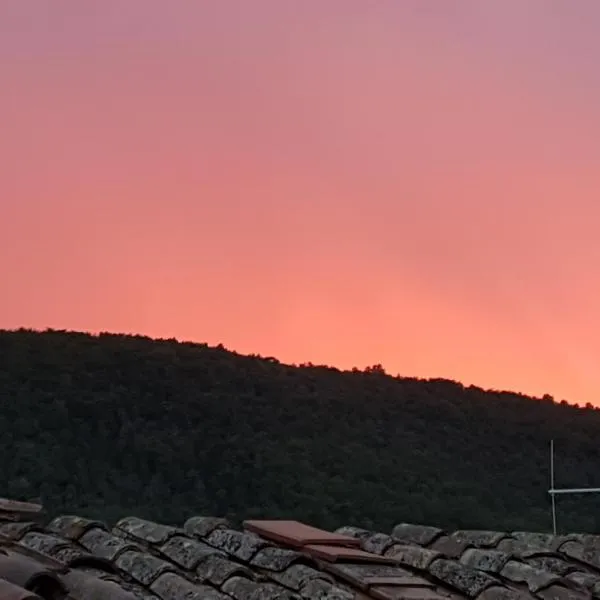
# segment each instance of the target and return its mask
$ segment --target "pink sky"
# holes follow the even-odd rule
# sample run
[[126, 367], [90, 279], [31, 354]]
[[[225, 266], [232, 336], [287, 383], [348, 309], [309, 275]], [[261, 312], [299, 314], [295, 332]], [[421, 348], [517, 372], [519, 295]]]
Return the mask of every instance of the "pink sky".
[[218, 343], [241, 352], [277, 356], [283, 361], [325, 363], [348, 367], [382, 363], [390, 373], [424, 377], [446, 377], [478, 385], [600, 404], [600, 68], [600, 3], [596, 0], [504, 0], [500, 2], [429, 0], [101, 0], [3, 0], [0, 4], [0, 220], [1, 328], [27, 327], [126, 332]]

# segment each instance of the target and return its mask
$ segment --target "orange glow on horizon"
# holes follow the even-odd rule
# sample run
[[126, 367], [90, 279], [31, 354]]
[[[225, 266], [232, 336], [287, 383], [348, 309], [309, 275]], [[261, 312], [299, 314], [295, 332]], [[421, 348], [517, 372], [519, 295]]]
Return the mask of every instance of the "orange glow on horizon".
[[491, 6], [468, 0], [450, 8], [446, 2], [330, 0], [265, 0], [206, 3], [106, 0], [92, 10], [73, 0], [47, 10], [19, 0], [6, 0], [0, 7], [0, 73], [6, 93], [0, 94], [1, 137], [0, 268], [4, 281], [0, 302], [0, 326], [128, 332], [224, 345], [239, 352], [275, 356], [284, 362], [329, 364], [348, 369], [380, 363], [393, 375], [448, 378], [471, 384], [600, 405], [599, 353], [600, 175], [600, 75], [594, 58], [600, 54], [600, 4], [593, 0], [578, 3], [506, 0]]

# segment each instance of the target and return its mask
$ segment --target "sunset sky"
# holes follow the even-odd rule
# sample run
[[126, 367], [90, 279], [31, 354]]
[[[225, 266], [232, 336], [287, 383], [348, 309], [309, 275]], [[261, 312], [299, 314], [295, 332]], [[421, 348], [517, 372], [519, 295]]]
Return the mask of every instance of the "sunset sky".
[[478, 385], [600, 405], [600, 1], [594, 0], [4, 0], [0, 1], [0, 328], [28, 327], [140, 333], [223, 345], [240, 352], [275, 356], [286, 362], [328, 363], [344, 368], [382, 363], [389, 373], [423, 377], [446, 377]]

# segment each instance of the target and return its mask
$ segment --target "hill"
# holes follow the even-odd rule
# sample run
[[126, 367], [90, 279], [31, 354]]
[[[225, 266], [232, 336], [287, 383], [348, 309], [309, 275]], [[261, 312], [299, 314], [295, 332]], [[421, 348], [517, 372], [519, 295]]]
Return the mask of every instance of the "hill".
[[[502, 530], [549, 530], [550, 524], [548, 489], [548, 441], [554, 437], [557, 447], [557, 487], [600, 485], [600, 411], [505, 392], [487, 391], [450, 381], [391, 377], [378, 368], [349, 372], [318, 366], [286, 366], [273, 359], [242, 356], [220, 347], [120, 335], [22, 331], [0, 331], [0, 473], [0, 496], [41, 500], [50, 511], [78, 513], [111, 521], [128, 513], [164, 522], [180, 522], [190, 514], [224, 515], [230, 518], [295, 518], [331, 529], [350, 522], [382, 531], [404, 521], [454, 528], [492, 528]], [[591, 496], [559, 500], [559, 526], [561, 530], [597, 531], [600, 527], [600, 497]]]

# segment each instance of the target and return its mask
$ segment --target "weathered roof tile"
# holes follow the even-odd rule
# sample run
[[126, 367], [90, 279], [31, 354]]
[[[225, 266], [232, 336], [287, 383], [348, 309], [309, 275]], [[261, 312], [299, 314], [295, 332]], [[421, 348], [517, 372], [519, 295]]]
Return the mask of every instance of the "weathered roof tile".
[[488, 587], [499, 584], [498, 580], [483, 572], [468, 567], [454, 561], [443, 559], [433, 560], [429, 567], [429, 573], [442, 582], [461, 592], [470, 598], [474, 598]]
[[344, 526], [334, 531], [337, 534], [350, 537], [360, 540], [361, 548], [366, 551], [376, 554], [383, 555], [385, 551], [397, 542], [392, 536], [384, 533], [374, 532], [361, 528], [349, 526]]
[[121, 570], [129, 575], [138, 582], [146, 586], [148, 586], [159, 576], [167, 572], [175, 572], [174, 566], [170, 563], [145, 552], [130, 550], [120, 554], [115, 561], [116, 566]]
[[260, 549], [250, 562], [253, 567], [262, 568], [279, 572], [287, 568], [295, 562], [306, 560], [305, 556], [296, 551], [270, 546]]
[[420, 525], [415, 525], [407, 523], [402, 523], [395, 526], [392, 532], [392, 537], [399, 542], [409, 544], [415, 544], [419, 546], [427, 546], [443, 534], [443, 530], [435, 527]]
[[98, 528], [93, 528], [84, 533], [78, 542], [93, 554], [112, 561], [121, 553], [127, 550], [132, 550], [139, 549], [139, 546], [133, 544], [113, 535], [105, 530]]
[[72, 600], [198, 600], [205, 598], [216, 600], [295, 600], [546, 600], [600, 600], [600, 536], [586, 534], [555, 536], [545, 533], [478, 531], [464, 530], [446, 533], [438, 528], [403, 523], [395, 527], [391, 535], [349, 525], [331, 533], [296, 521], [246, 521], [241, 531], [220, 517], [191, 517], [182, 528], [131, 517], [119, 521], [111, 531], [101, 522], [70, 515], [54, 518], [46, 525], [26, 511], [5, 518], [0, 510], [0, 596], [12, 600], [39, 600], [34, 593], [25, 589], [32, 579], [40, 579]]
[[200, 580], [209, 582], [216, 586], [221, 586], [226, 580], [235, 575], [244, 576], [248, 578], [253, 578], [253, 572], [249, 569], [240, 564], [216, 555], [212, 555], [204, 559], [196, 569], [196, 573]]
[[117, 534], [121, 532], [131, 539], [141, 542], [152, 544], [164, 544], [169, 538], [179, 533], [183, 533], [183, 531], [175, 527], [160, 524], [135, 517], [127, 517], [117, 522], [114, 530]]
[[564, 576], [573, 571], [576, 571], [578, 567], [568, 562], [556, 555], [550, 555], [542, 554], [540, 555], [535, 555], [528, 558], [524, 558], [524, 562], [537, 569], [554, 573], [560, 576]]
[[362, 547], [365, 551], [380, 555], [384, 555], [387, 550], [396, 543], [392, 536], [381, 533], [375, 533], [362, 541]]
[[200, 538], [201, 539], [207, 536], [213, 531], [218, 528], [230, 528], [230, 524], [226, 519], [215, 517], [194, 516], [186, 521], [183, 528], [186, 534], [192, 537]]
[[58, 565], [54, 566], [51, 562], [44, 562], [36, 560], [31, 556], [18, 552], [16, 548], [4, 548], [0, 553], [0, 577], [13, 584], [29, 590], [32, 582], [38, 582], [54, 593], [66, 591], [60, 577], [62, 569]]
[[215, 548], [221, 549], [228, 554], [237, 558], [245, 562], [249, 562], [256, 553], [261, 549], [267, 546], [267, 542], [256, 535], [251, 533], [242, 532], [230, 529], [215, 529], [205, 538], [206, 542]]
[[278, 599], [285, 600], [295, 600], [298, 596], [274, 584], [266, 583], [257, 583], [242, 577], [237, 576], [230, 579], [222, 586], [222, 591], [237, 600], [274, 600]]
[[42, 600], [41, 597], [34, 593], [0, 578], [0, 597], [4, 600]]
[[95, 573], [78, 570], [72, 570], [61, 578], [69, 590], [69, 596], [77, 600], [85, 600], [89, 599], [100, 600], [137, 600], [144, 597], [142, 594], [137, 594], [131, 590], [127, 590], [116, 582], [96, 576]]
[[503, 532], [470, 530], [459, 530], [451, 534], [452, 538], [460, 542], [465, 542], [477, 548], [495, 548], [502, 539], [508, 537], [508, 534]]
[[305, 599], [324, 600], [355, 600], [355, 594], [323, 579], [315, 579], [310, 581], [300, 589], [300, 596]]
[[561, 583], [561, 577], [555, 574], [537, 569], [525, 563], [517, 561], [509, 560], [504, 566], [501, 572], [502, 576], [516, 583], [526, 583], [530, 591], [535, 593], [544, 588], [549, 586], [554, 583]]
[[343, 536], [353, 537], [358, 539], [363, 540], [373, 535], [373, 532], [359, 527], [351, 526], [344, 526], [335, 530], [334, 533]]
[[165, 573], [158, 577], [152, 584], [150, 589], [163, 600], [229, 600], [226, 595], [209, 586], [200, 584], [196, 584], [174, 573]]
[[512, 532], [511, 537], [517, 540], [524, 542], [526, 546], [532, 549], [538, 549], [550, 551], [557, 551], [563, 543], [569, 539], [564, 536], [555, 536], [550, 534], [535, 532]]
[[181, 535], [177, 535], [170, 538], [159, 548], [159, 552], [174, 563], [183, 568], [189, 570], [194, 570], [204, 560], [208, 557], [215, 555], [225, 557], [226, 553], [203, 542]]
[[471, 542], [464, 540], [460, 540], [451, 536], [443, 535], [430, 544], [429, 549], [440, 553], [448, 558], [459, 559], [460, 557], [466, 549], [472, 546]]
[[500, 573], [505, 565], [510, 559], [510, 555], [494, 550], [486, 550], [475, 548], [470, 548], [465, 551], [460, 558], [460, 562], [468, 567], [491, 573]]
[[88, 552], [78, 545], [67, 539], [63, 539], [51, 534], [46, 534], [35, 531], [31, 531], [18, 541], [20, 545], [48, 556], [66, 566], [89, 565], [94, 565], [110, 572], [114, 572], [111, 561], [106, 561]]
[[376, 585], [368, 589], [368, 596], [363, 596], [366, 598], [373, 598], [377, 600], [447, 600], [447, 596], [439, 594], [434, 587], [413, 587], [403, 586], [381, 585]]
[[521, 590], [517, 590], [502, 586], [490, 586], [483, 591], [477, 598], [477, 600], [526, 600], [528, 599], [533, 600], [533, 597]]
[[583, 544], [577, 541], [568, 541], [561, 545], [560, 550], [561, 553], [570, 558], [587, 564], [595, 568], [600, 569], [600, 546], [591, 543]]
[[33, 531], [28, 532], [19, 540], [19, 544], [47, 555], [53, 557], [56, 551], [72, 545], [68, 540], [49, 534]]
[[433, 561], [442, 557], [443, 555], [436, 551], [424, 549], [418, 546], [394, 544], [385, 552], [385, 556], [390, 557], [396, 560], [400, 563], [420, 570], [427, 570], [429, 566]]
[[102, 529], [108, 531], [106, 525], [100, 521], [92, 520], [72, 515], [65, 515], [54, 518], [48, 525], [46, 529], [50, 532], [54, 533], [60, 536], [71, 540], [76, 541], [88, 530], [94, 528]]
[[311, 566], [299, 563], [301, 564], [294, 564], [283, 571], [269, 574], [270, 578], [287, 588], [298, 591], [307, 586], [310, 582], [318, 579], [333, 583], [333, 578], [329, 575]]
[[563, 577], [568, 581], [572, 582], [576, 585], [586, 589], [591, 590], [600, 582], [600, 576], [595, 573], [593, 574], [588, 572], [572, 570], [567, 574]]
[[34, 531], [43, 532], [44, 528], [40, 524], [33, 522], [5, 522], [0, 524], [0, 535], [3, 535], [12, 540], [18, 540], [29, 531]]
[[537, 591], [536, 596], [543, 600], [583, 600], [588, 597], [575, 590], [558, 585], [552, 585]]

